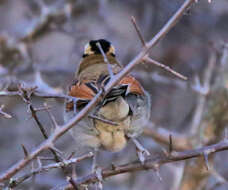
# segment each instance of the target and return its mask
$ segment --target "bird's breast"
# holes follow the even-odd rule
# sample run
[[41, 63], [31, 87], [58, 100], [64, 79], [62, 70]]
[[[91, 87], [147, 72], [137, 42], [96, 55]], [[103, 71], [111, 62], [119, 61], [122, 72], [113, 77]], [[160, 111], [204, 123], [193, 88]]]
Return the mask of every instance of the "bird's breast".
[[122, 126], [111, 126], [110, 124], [106, 124], [99, 121], [100, 122], [96, 122], [96, 129], [97, 129], [99, 134], [98, 136], [100, 143], [104, 149], [109, 151], [116, 152], [120, 151], [121, 150], [126, 146], [127, 140], [125, 134], [125, 132]]

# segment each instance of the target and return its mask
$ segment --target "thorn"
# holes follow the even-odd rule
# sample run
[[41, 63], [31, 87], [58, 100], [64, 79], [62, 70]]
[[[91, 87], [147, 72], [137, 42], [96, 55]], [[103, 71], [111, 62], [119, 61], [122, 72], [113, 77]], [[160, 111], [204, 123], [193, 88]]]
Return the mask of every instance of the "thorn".
[[138, 141], [137, 139], [133, 138], [132, 139], [132, 140], [134, 143], [136, 147], [137, 155], [141, 163], [144, 165], [146, 158], [146, 157], [150, 155], [149, 151], [142, 146]]
[[26, 159], [29, 155], [28, 152], [24, 145], [22, 143], [21, 146], [23, 150], [25, 157]]
[[102, 173], [102, 169], [99, 167], [97, 167], [95, 171], [96, 176], [99, 181], [102, 182], [103, 180]]
[[42, 168], [42, 163], [39, 157], [37, 157], [37, 161], [39, 169], [40, 168]]
[[169, 154], [170, 156], [173, 151], [173, 145], [172, 136], [173, 135], [169, 134]]
[[67, 160], [70, 160], [75, 154], [74, 150], [67, 158]]
[[203, 155], [204, 159], [206, 168], [208, 171], [210, 169], [209, 164], [208, 157], [209, 153], [205, 151], [204, 150]]
[[76, 179], [77, 177], [76, 168], [76, 164], [73, 164], [72, 167], [72, 178]]
[[115, 167], [114, 163], [111, 163], [111, 166], [112, 170], [116, 170], [116, 165]]
[[101, 181], [99, 181], [98, 184], [98, 189], [101, 190], [103, 189], [103, 185]]
[[160, 174], [159, 164], [156, 164], [154, 167], [155, 173], [158, 178], [160, 182], [162, 182], [162, 178]]
[[160, 171], [158, 170], [155, 171], [157, 178], [158, 176], [159, 181], [162, 182], [162, 178], [160, 174]]

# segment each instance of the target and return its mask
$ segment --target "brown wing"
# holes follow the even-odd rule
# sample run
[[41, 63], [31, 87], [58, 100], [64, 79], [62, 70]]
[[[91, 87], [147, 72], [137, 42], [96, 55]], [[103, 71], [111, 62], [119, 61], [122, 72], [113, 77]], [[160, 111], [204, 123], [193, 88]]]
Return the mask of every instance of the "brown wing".
[[133, 77], [129, 75], [125, 77], [119, 82], [119, 84], [128, 85], [128, 92], [126, 93], [131, 93], [135, 94], [144, 95], [144, 92], [142, 87], [138, 81]]
[[[97, 90], [93, 84], [91, 83], [80, 83], [79, 81], [75, 81], [71, 86], [69, 90], [69, 91], [68, 95], [71, 96], [76, 97], [78, 99], [76, 103], [76, 106], [79, 107], [87, 103], [96, 95], [97, 91]], [[74, 102], [72, 101], [70, 101], [66, 103], [66, 110], [69, 111], [73, 110], [74, 108]]]

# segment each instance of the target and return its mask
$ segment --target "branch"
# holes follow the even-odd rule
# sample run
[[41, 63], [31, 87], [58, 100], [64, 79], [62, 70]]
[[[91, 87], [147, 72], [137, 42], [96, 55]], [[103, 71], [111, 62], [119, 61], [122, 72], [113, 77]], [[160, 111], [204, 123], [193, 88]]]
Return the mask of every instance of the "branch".
[[[147, 159], [143, 165], [138, 161], [118, 166], [116, 166], [112, 169], [108, 168], [102, 170], [102, 175], [103, 179], [116, 175], [124, 173], [138, 171], [152, 169], [156, 169], [160, 167], [162, 165], [173, 162], [180, 161], [197, 157], [201, 157], [204, 153], [210, 154], [223, 151], [228, 150], [228, 141], [227, 139], [221, 142], [210, 146], [206, 146], [202, 148], [195, 149], [181, 152], [173, 152], [169, 155], [164, 155], [164, 154], [158, 158], [151, 158]], [[95, 172], [90, 174], [84, 177], [77, 179], [74, 180], [77, 185], [94, 183], [98, 181], [98, 179]]]
[[24, 167], [39, 154], [48, 148], [52, 147], [54, 142], [64, 134], [70, 129], [75, 126], [76, 123], [78, 122], [90, 112], [93, 107], [101, 101], [102, 97], [108, 93], [112, 88], [115, 85], [125, 76], [138, 64], [142, 61], [145, 56], [149, 51], [149, 50], [157, 44], [159, 40], [163, 38], [174, 25], [178, 22], [179, 18], [183, 15], [187, 8], [188, 8], [196, 1], [194, 0], [186, 0], [176, 13], [174, 14], [166, 24], [157, 34], [157, 35], [148, 42], [146, 47], [129, 63], [126, 67], [112, 78], [105, 87], [104, 90], [100, 90], [94, 98], [88, 103], [86, 107], [82, 110], [73, 118], [67, 123], [63, 125], [59, 128], [56, 128], [51, 136], [38, 147], [33, 151], [29, 154], [28, 158], [21, 159], [21, 160], [17, 162], [17, 163], [2, 174], [0, 176], [0, 182], [9, 179]]

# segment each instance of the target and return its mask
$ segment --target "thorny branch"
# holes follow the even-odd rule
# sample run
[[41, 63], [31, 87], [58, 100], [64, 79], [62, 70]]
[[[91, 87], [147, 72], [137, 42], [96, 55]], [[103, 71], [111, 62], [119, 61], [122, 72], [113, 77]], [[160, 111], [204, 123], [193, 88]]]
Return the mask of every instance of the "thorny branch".
[[49, 171], [51, 169], [58, 168], [62, 168], [70, 165], [73, 164], [77, 163], [85, 159], [93, 157], [93, 153], [91, 152], [89, 153], [84, 155], [80, 157], [72, 158], [68, 160], [64, 160], [60, 162], [55, 163], [47, 165], [48, 166], [43, 166], [25, 174], [21, 176], [11, 180], [9, 186], [10, 187], [12, 188], [15, 187], [34, 175]]
[[[158, 158], [150, 158], [145, 161], [144, 165], [143, 165], [138, 161], [137, 161], [130, 163], [124, 165], [116, 166], [112, 169], [108, 168], [102, 170], [102, 175], [103, 179], [107, 178], [111, 176], [129, 172], [144, 170], [152, 169], [156, 169], [163, 165], [167, 163], [173, 162], [180, 161], [197, 157], [201, 157], [206, 152], [210, 154], [217, 152], [228, 150], [228, 141], [226, 138], [225, 140], [216, 144], [210, 146], [206, 146], [201, 148], [179, 152], [174, 152], [174, 150], [171, 154], [167, 155], [163, 155]], [[80, 184], [85, 184], [94, 183], [98, 181], [97, 177], [95, 173], [92, 173], [86, 176], [75, 180], [75, 183], [79, 185]]]
[[[64, 134], [71, 128], [75, 126], [75, 124], [88, 114], [91, 109], [101, 100], [103, 95], [107, 94], [112, 88], [116, 84], [127, 74], [133, 69], [135, 65], [139, 64], [144, 58], [151, 48], [155, 46], [168, 32], [179, 20], [183, 15], [188, 8], [196, 1], [194, 0], [186, 0], [183, 4], [178, 10], [170, 19], [160, 31], [147, 43], [146, 42], [146, 47], [120, 72], [114, 76], [110, 82], [105, 86], [104, 91], [99, 91], [95, 97], [91, 100], [89, 104], [72, 119], [67, 123], [63, 125], [59, 128], [56, 128], [49, 138], [45, 141], [39, 146], [30, 153], [29, 152], [29, 156], [19, 161], [13, 166], [5, 172], [0, 175], [0, 182], [2, 182], [9, 179], [19, 171], [25, 167], [29, 162], [38, 156], [41, 152], [45, 150], [53, 147], [54, 142]], [[201, 155], [200, 149], [195, 151], [179, 154], [173, 158], [168, 158], [167, 160], [161, 159], [160, 162], [165, 163], [172, 161], [170, 160], [176, 161], [193, 157]], [[103, 173], [106, 177], [127, 171], [128, 165], [122, 167], [117, 170], [111, 172], [109, 171]], [[223, 143], [208, 147], [205, 148], [213, 148], [212, 152], [219, 151], [227, 149], [227, 143]], [[138, 163], [130, 167], [130, 170], [138, 170], [145, 167]], [[151, 165], [145, 164], [149, 167]]]

